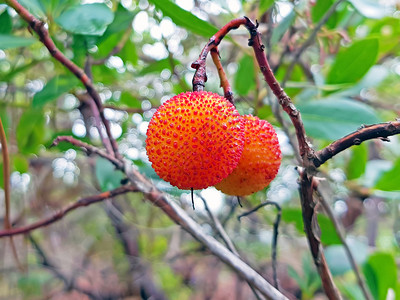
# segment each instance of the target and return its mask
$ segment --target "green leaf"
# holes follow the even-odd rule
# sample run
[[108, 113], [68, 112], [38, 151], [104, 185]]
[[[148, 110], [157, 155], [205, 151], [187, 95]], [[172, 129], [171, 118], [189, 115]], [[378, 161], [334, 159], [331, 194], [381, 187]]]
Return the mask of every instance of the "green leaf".
[[400, 159], [397, 159], [397, 160], [394, 165], [393, 168], [388, 171], [383, 173], [376, 184], [374, 188], [385, 191], [400, 191], [400, 184], [399, 186], [400, 178]]
[[17, 127], [16, 136], [18, 146], [19, 150], [22, 154], [26, 154], [37, 153], [39, 149], [40, 144], [43, 142], [45, 129], [44, 130], [45, 120], [42, 110], [38, 109], [31, 109], [24, 112], [21, 117]]
[[131, 108], [141, 108], [141, 101], [140, 101], [136, 98], [132, 96], [132, 94], [126, 91], [125, 91], [121, 93], [121, 96], [119, 101], [121, 104], [125, 104], [127, 106]]
[[347, 179], [351, 180], [359, 178], [365, 172], [366, 166], [368, 159], [368, 148], [367, 146], [364, 142], [363, 144], [353, 147], [352, 148], [352, 154], [347, 166]]
[[368, 260], [366, 264], [364, 265], [363, 270], [367, 283], [375, 299], [380, 300], [385, 300], [389, 287], [396, 291], [397, 283], [397, 268], [394, 256], [388, 253], [378, 252], [371, 255]]
[[274, 0], [260, 0], [259, 3], [259, 16], [263, 15], [274, 3]]
[[0, 49], [8, 49], [22, 47], [26, 47], [31, 45], [36, 42], [36, 40], [32, 38], [28, 38], [15, 36], [6, 34], [0, 34]]
[[[141, 76], [151, 73], [157, 72], [158, 73], [165, 69], [167, 69], [171, 70], [171, 66], [169, 58], [165, 58], [165, 59], [160, 60], [150, 64], [146, 67], [141, 70], [139, 74]], [[181, 64], [179, 60], [174, 59], [174, 62], [175, 66]]]
[[84, 35], [96, 35], [101, 36], [106, 30], [108, 25], [113, 21], [114, 17], [113, 13], [108, 6], [103, 3], [94, 3], [90, 4], [87, 4], [75, 6], [69, 8], [62, 13], [55, 21], [64, 29], [72, 33]]
[[339, 52], [335, 60], [327, 77], [327, 83], [331, 84], [348, 83], [354, 83], [363, 77], [374, 64], [377, 57], [379, 46], [378, 38], [368, 38], [354, 42], [351, 46]]
[[116, 170], [113, 164], [104, 158], [98, 157], [96, 160], [95, 170], [95, 174], [98, 181], [101, 189], [102, 191], [106, 191], [114, 189], [120, 186], [121, 186], [121, 180], [123, 179], [123, 175], [120, 171]]
[[169, 0], [149, 0], [150, 3], [154, 4], [157, 9], [161, 10], [164, 16], [170, 17], [173, 22], [177, 25], [182, 27], [196, 34], [209, 38], [215, 34], [219, 30], [207, 21], [202, 20], [196, 16], [189, 12], [183, 9], [179, 6]]
[[10, 15], [9, 14], [7, 9], [1, 14], [0, 15], [0, 34], [7, 34], [11, 33], [12, 29], [12, 20]]
[[[346, 253], [344, 249], [343, 245], [331, 245], [325, 248], [325, 255], [329, 268], [333, 275], [342, 275], [351, 270], [352, 268], [350, 262]], [[363, 264], [367, 259], [368, 255], [368, 246], [364, 243], [361, 242], [355, 239], [348, 239], [347, 243], [356, 261], [359, 265]]]
[[295, 19], [296, 14], [294, 10], [292, 10], [279, 24], [273, 31], [271, 39], [271, 44], [274, 45], [280, 41], [282, 37], [289, 28], [294, 21]]
[[250, 90], [255, 86], [255, 79], [254, 62], [252, 57], [248, 55], [244, 55], [240, 61], [239, 62], [238, 70], [237, 71], [234, 80], [234, 85], [236, 92], [240, 95], [247, 95]]
[[52, 78], [44, 87], [43, 89], [34, 95], [32, 103], [32, 107], [41, 107], [50, 102], [57, 99], [59, 97], [70, 90], [78, 84], [78, 80], [73, 76], [65, 76], [61, 75]]
[[[318, 218], [318, 222], [320, 226], [321, 232], [321, 242], [325, 245], [341, 244], [341, 242], [337, 234], [333, 224], [329, 218], [325, 215], [319, 214], [317, 218]], [[304, 234], [304, 227], [303, 223], [302, 210], [299, 208], [282, 208], [282, 221], [289, 223], [294, 223], [295, 227], [300, 234]]]
[[29, 164], [27, 158], [21, 155], [17, 155], [19, 154], [12, 156], [12, 161], [14, 168], [14, 170], [19, 172], [20, 173], [24, 173], [28, 172], [29, 166]]
[[349, 100], [334, 97], [332, 97], [324, 100], [312, 101], [305, 104], [300, 104], [297, 106], [301, 113], [305, 128], [307, 134], [313, 137], [328, 140], [336, 140], [354, 131], [364, 124], [373, 124], [381, 122], [381, 121], [373, 109], [366, 105]]
[[136, 11], [133, 12], [126, 9], [120, 4], [119, 3], [116, 12], [115, 10], [113, 22], [109, 25], [104, 33], [99, 39], [98, 43], [100, 43], [105, 40], [110, 36], [116, 33], [127, 30], [132, 24], [133, 19], [136, 14]]
[[[332, 0], [325, 0], [323, 1], [316, 1], [315, 5], [312, 6], [311, 15], [313, 23], [317, 24], [333, 4], [335, 2]], [[335, 26], [336, 22], [336, 14], [332, 14], [326, 23], [327, 24], [329, 28], [333, 28]]]
[[24, 7], [26, 8], [33, 14], [37, 17], [41, 19], [45, 19], [46, 17], [45, 10], [40, 0], [19, 0], [18, 2]]

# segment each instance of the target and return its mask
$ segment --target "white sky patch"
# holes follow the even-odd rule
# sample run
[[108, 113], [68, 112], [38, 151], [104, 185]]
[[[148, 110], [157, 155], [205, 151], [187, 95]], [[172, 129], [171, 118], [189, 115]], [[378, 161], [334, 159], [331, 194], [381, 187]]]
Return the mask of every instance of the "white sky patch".
[[239, 1], [237, 0], [229, 0], [228, 2], [227, 0], [229, 10], [233, 13], [238, 13], [241, 9], [241, 5]]
[[80, 137], [84, 137], [86, 134], [86, 128], [82, 120], [79, 120], [75, 121], [72, 127], [72, 131], [75, 136]]
[[224, 201], [224, 197], [222, 193], [214, 188], [215, 187], [210, 187], [200, 192], [201, 196], [206, 200], [208, 206], [212, 213], [217, 214], [221, 209]]
[[133, 23], [133, 27], [137, 33], [142, 33], [147, 30], [148, 30], [149, 26], [149, 20], [147, 12], [143, 11], [140, 11], [135, 17]]
[[290, 14], [293, 9], [293, 5], [291, 3], [287, 2], [283, 2], [277, 1], [279, 2], [276, 2], [278, 10], [278, 13], [276, 17], [276, 22], [279, 22], [288, 15]]
[[156, 40], [160, 40], [162, 38], [162, 34], [161, 29], [160, 27], [156, 25], [152, 25], [150, 30], [150, 34], [152, 38]]
[[157, 42], [153, 44], [145, 44], [142, 49], [143, 51], [146, 55], [158, 60], [165, 58], [168, 56], [168, 52], [165, 47], [161, 42]]
[[164, 37], [168, 37], [172, 35], [176, 32], [176, 27], [174, 23], [168, 18], [164, 18], [160, 23], [160, 27], [161, 33]]
[[180, 6], [182, 8], [188, 11], [192, 10], [194, 7], [194, 1], [192, 0], [176, 0], [176, 4]]

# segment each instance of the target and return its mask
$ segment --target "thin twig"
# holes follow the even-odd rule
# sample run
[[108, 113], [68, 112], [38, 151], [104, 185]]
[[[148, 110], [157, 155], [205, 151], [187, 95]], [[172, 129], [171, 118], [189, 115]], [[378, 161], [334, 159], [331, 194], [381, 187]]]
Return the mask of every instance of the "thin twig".
[[[10, 178], [10, 160], [8, 148], [7, 140], [4, 128], [2, 121], [0, 116], [0, 141], [1, 149], [3, 160], [3, 184], [5, 203], [4, 226], [6, 230], [11, 230], [12, 226], [10, 219], [11, 201]], [[16, 246], [12, 237], [10, 237], [10, 244], [13, 256], [17, 266], [22, 272], [24, 269], [19, 259], [17, 251]]]
[[121, 205], [114, 200], [106, 204], [105, 210], [116, 232], [118, 238], [122, 244], [127, 259], [129, 263], [129, 270], [131, 277], [131, 282], [137, 295], [140, 294], [143, 299], [150, 299], [165, 300], [167, 299], [163, 292], [157, 288], [148, 268], [143, 262], [140, 256], [139, 247], [137, 240], [139, 234], [136, 228], [130, 225], [124, 221], [124, 212]]
[[120, 187], [113, 190], [94, 195], [88, 197], [82, 198], [75, 202], [68, 205], [64, 208], [58, 212], [51, 216], [38, 221], [34, 223], [29, 225], [16, 228], [13, 228], [0, 231], [0, 237], [12, 236], [27, 233], [39, 228], [47, 226], [61, 219], [69, 213], [74, 210], [80, 207], [87, 206], [95, 203], [100, 202], [118, 195], [123, 194], [130, 192], [135, 192], [138, 190], [130, 185], [125, 185]]
[[272, 205], [276, 207], [277, 211], [277, 213], [275, 221], [273, 224], [273, 228], [272, 249], [272, 263], [273, 273], [274, 285], [279, 291], [279, 287], [277, 275], [277, 246], [278, 236], [279, 232], [278, 231], [281, 218], [282, 210], [279, 204], [275, 202], [271, 201], [267, 201], [260, 204], [254, 208], [247, 212], [243, 213], [237, 217], [240, 222], [241, 217], [247, 216], [257, 211], [261, 208], [268, 205]]
[[342, 2], [345, 0], [338, 0], [333, 4], [320, 20], [315, 27], [307, 39], [299, 49], [297, 50], [291, 63], [287, 69], [285, 73], [285, 76], [282, 82], [282, 87], [285, 87], [286, 83], [290, 77], [294, 68], [303, 52], [312, 44], [318, 32], [321, 28], [328, 20], [332, 14], [336, 11], [337, 6]]
[[107, 153], [101, 150], [94, 146], [84, 142], [76, 139], [70, 136], [58, 136], [53, 142], [51, 146], [51, 147], [56, 146], [61, 142], [67, 142], [75, 146], [82, 148], [87, 154], [88, 155], [92, 155], [90, 154], [94, 153], [108, 160], [115, 165], [118, 169], [122, 169], [123, 167], [123, 163], [119, 160]]
[[352, 267], [354, 273], [357, 279], [358, 284], [366, 300], [371, 300], [373, 299], [370, 293], [354, 258], [344, 236], [342, 227], [337, 220], [332, 211], [332, 210], [326, 200], [327, 198], [326, 194], [322, 187], [319, 184], [317, 187], [317, 192], [320, 194], [319, 201], [332, 222], [335, 228], [335, 230], [342, 244]]
[[3, 186], [4, 192], [5, 204], [4, 227], [9, 230], [12, 226], [10, 220], [10, 168], [10, 164], [8, 148], [6, 136], [2, 121], [0, 116], [0, 142], [3, 161], [3, 176], [4, 188]]
[[389, 136], [392, 136], [400, 133], [400, 120], [397, 121], [377, 124], [371, 125], [365, 125], [360, 128], [356, 131], [332, 143], [326, 147], [316, 152], [313, 158], [313, 162], [316, 168], [328, 160], [342, 151], [354, 145], [360, 145], [362, 142], [370, 139], [381, 138], [386, 141]]
[[205, 198], [200, 195], [198, 195], [203, 202], [206, 211], [211, 221], [214, 228], [226, 245], [231, 252], [238, 256], [240, 256], [237, 250], [232, 241], [226, 232], [222, 225], [218, 219], [211, 211], [209, 207]]
[[224, 96], [227, 100], [233, 104], [234, 104], [233, 93], [230, 85], [225, 72], [223, 68], [222, 64], [220, 60], [219, 51], [217, 46], [215, 46], [215, 47], [211, 49], [211, 53], [212, 59], [217, 69], [220, 80], [220, 87], [222, 87], [224, 91]]

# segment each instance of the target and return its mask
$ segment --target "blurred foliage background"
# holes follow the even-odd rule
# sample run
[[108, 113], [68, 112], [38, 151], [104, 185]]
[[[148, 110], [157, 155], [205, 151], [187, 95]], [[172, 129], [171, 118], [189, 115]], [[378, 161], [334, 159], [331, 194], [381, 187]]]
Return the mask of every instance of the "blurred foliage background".
[[[196, 210], [191, 212], [190, 191], [181, 191], [158, 178], [149, 164], [144, 147], [147, 125], [157, 107], [175, 94], [190, 90], [194, 71], [190, 66], [212, 35], [230, 20], [245, 15], [258, 22], [270, 63], [277, 77], [302, 114], [305, 128], [316, 150], [362, 126], [397, 119], [400, 111], [400, 1], [354, 0], [340, 1], [335, 10], [328, 12], [335, 0], [262, 1], [240, 0], [156, 0], [88, 1], [20, 0], [21, 4], [46, 23], [50, 34], [60, 51], [90, 74], [106, 108], [105, 113], [122, 154], [133, 161], [138, 169], [190, 213], [205, 231], [219, 238], [200, 197], [204, 198], [210, 210], [221, 222], [230, 237], [247, 262], [272, 283], [271, 250], [272, 226], [277, 212], [270, 206], [238, 221], [236, 216], [266, 200], [275, 201], [283, 208], [278, 245], [278, 276], [281, 287], [299, 299], [324, 299], [319, 278], [315, 270], [304, 234], [298, 194], [294, 130], [261, 76], [251, 50], [247, 45], [248, 32], [242, 28], [232, 31], [219, 47], [222, 63], [233, 88], [237, 108], [241, 114], [251, 113], [269, 121], [277, 130], [284, 156], [279, 175], [267, 189], [242, 199], [244, 208], [237, 207], [237, 199], [224, 195], [212, 188], [195, 193]], [[220, 261], [138, 194], [129, 194], [106, 202], [79, 209], [52, 225], [15, 238], [21, 270], [12, 254], [9, 239], [1, 239], [0, 299], [141, 299], [134, 287], [137, 276], [147, 277], [167, 299], [250, 299], [254, 296], [248, 286]], [[120, 186], [123, 176], [106, 160], [86, 155], [68, 144], [50, 148], [55, 136], [68, 135], [102, 147], [83, 85], [62, 65], [52, 57], [13, 9], [0, 3], [0, 116], [5, 127], [10, 150], [12, 198], [11, 218], [15, 227], [28, 224], [53, 214], [72, 201]], [[400, 145], [398, 135], [389, 141], [371, 140], [337, 155], [319, 169], [329, 204], [345, 230], [347, 242], [361, 268], [374, 299], [400, 299], [398, 266], [400, 262]], [[331, 221], [321, 207], [319, 218], [327, 260], [340, 291], [346, 299], [363, 299], [345, 253]], [[207, 90], [222, 94], [217, 73], [210, 58], [207, 67]], [[135, 258], [127, 255], [121, 233], [128, 234], [137, 249]], [[4, 211], [4, 190], [0, 189], [1, 216]], [[1, 172], [0, 187], [4, 184]]]

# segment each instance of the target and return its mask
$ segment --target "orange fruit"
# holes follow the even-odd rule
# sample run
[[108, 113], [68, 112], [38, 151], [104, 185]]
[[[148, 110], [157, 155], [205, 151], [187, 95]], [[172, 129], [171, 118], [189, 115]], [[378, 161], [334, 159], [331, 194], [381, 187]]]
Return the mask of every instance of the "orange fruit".
[[229, 175], [238, 164], [243, 150], [244, 140], [244, 127], [242, 119], [233, 105], [220, 95], [209, 92], [186, 92], [173, 97], [160, 106], [152, 117], [147, 130], [146, 149], [148, 157], [156, 173], [164, 180], [181, 189], [202, 189], [216, 184]]
[[281, 153], [278, 139], [275, 131], [271, 124], [254, 116], [247, 115], [243, 117], [245, 124], [245, 142], [242, 155], [238, 165], [231, 174], [220, 182], [214, 186], [226, 194], [236, 196], [246, 196], [263, 189], [276, 177], [281, 163]]

